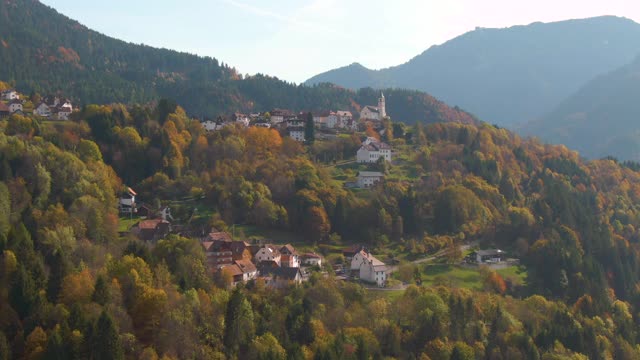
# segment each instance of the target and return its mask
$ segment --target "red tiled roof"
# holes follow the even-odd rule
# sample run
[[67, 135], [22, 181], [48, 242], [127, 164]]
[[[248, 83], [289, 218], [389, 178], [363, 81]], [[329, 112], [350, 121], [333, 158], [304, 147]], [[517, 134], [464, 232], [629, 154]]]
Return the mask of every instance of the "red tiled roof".
[[164, 223], [168, 223], [168, 221], [160, 219], [153, 219], [149, 220], [144, 220], [139, 222], [138, 224], [138, 228], [141, 229], [155, 229], [159, 224]]
[[231, 264], [233, 265], [224, 266], [224, 267], [220, 269], [228, 272], [233, 276], [239, 276], [243, 275], [243, 272], [239, 266], [235, 264]]
[[256, 267], [251, 261], [247, 260], [236, 260], [235, 263], [244, 273], [254, 272], [258, 271]]
[[214, 241], [227, 241], [231, 242], [232, 240], [231, 236], [229, 233], [225, 232], [211, 232], [208, 236], [207, 240]]

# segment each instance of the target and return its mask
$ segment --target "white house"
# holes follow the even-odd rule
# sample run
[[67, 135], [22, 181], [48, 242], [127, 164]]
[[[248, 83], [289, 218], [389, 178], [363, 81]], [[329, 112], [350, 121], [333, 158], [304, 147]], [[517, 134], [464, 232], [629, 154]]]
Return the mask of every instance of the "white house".
[[216, 122], [209, 120], [202, 122], [201, 124], [206, 131], [217, 131], [221, 129], [224, 125], [225, 124], [220, 124]]
[[278, 124], [282, 123], [285, 119], [285, 118], [294, 115], [291, 111], [283, 109], [275, 109], [270, 112], [270, 122], [275, 125]]
[[358, 272], [361, 280], [367, 282], [374, 283], [381, 287], [386, 284], [387, 276], [387, 270], [386, 265], [365, 250], [361, 250], [352, 257], [351, 264], [351, 272]]
[[135, 212], [136, 208], [136, 202], [135, 198], [137, 194], [134, 190], [127, 186], [126, 190], [120, 198], [119, 203], [119, 209], [121, 213], [131, 214], [131, 213]]
[[504, 252], [499, 249], [490, 249], [486, 250], [478, 250], [476, 253], [476, 262], [480, 264], [481, 263], [500, 263], [504, 256]]
[[258, 263], [265, 261], [274, 261], [279, 267], [281, 263], [281, 258], [282, 256], [279, 250], [274, 245], [268, 244], [270, 245], [265, 245], [260, 248], [258, 252], [254, 256], [255, 262]]
[[6, 90], [2, 92], [2, 98], [7, 101], [18, 100], [20, 97], [16, 90], [12, 89], [8, 90]]
[[52, 113], [51, 110], [51, 109], [46, 103], [42, 102], [34, 109], [35, 114], [36, 114], [43, 117], [50, 117]]
[[17, 99], [13, 100], [12, 99], [9, 103], [9, 110], [12, 114], [18, 111], [23, 111], [23, 105], [21, 101]]
[[360, 279], [365, 282], [374, 283], [380, 287], [384, 287], [386, 283], [387, 277], [387, 269], [386, 264], [369, 254], [360, 267], [359, 271]]
[[54, 117], [58, 120], [68, 120], [72, 112], [72, 107], [70, 106], [59, 106], [54, 109]]
[[377, 162], [380, 157], [383, 157], [385, 160], [390, 162], [392, 157], [391, 148], [388, 144], [376, 140], [368, 143], [369, 137], [357, 152], [356, 159], [358, 163], [373, 163]]
[[338, 118], [337, 126], [341, 128], [345, 128], [349, 122], [353, 119], [353, 114], [349, 111], [343, 111], [339, 110], [335, 112]]
[[321, 267], [322, 265], [322, 257], [319, 255], [315, 253], [307, 253], [303, 255], [302, 256], [302, 262], [304, 265]]
[[234, 119], [236, 123], [240, 123], [241, 124], [245, 127], [248, 127], [250, 123], [250, 117], [245, 114], [239, 113], [235, 113], [234, 115]]
[[256, 266], [249, 260], [235, 260], [233, 263], [239, 267], [243, 274], [242, 279], [244, 282], [255, 279], [257, 278], [258, 272]]
[[357, 180], [357, 184], [359, 188], [368, 188], [373, 186], [384, 178], [384, 174], [380, 172], [366, 171], [362, 171], [358, 173]]
[[336, 113], [332, 112], [331, 112], [329, 116], [327, 117], [326, 122], [326, 127], [330, 129], [333, 129], [339, 126], [340, 119], [338, 115]]
[[304, 127], [290, 127], [286, 129], [288, 133], [291, 138], [299, 142], [304, 142], [305, 140], [305, 132]]
[[364, 259], [368, 257], [368, 254], [366, 250], [362, 249], [361, 250], [354, 254], [352, 258], [351, 259], [350, 270], [353, 271], [359, 271], [361, 265], [364, 261]]
[[323, 128], [327, 127], [327, 118], [331, 112], [325, 111], [317, 113], [316, 112], [313, 116], [313, 120], [315, 125], [320, 128]]

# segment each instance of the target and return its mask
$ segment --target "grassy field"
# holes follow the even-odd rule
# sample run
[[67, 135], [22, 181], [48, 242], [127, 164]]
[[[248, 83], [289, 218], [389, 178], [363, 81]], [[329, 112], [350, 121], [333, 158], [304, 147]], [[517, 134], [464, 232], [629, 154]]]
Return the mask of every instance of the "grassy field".
[[423, 286], [431, 286], [440, 284], [444, 284], [454, 287], [456, 287], [479, 290], [483, 288], [481, 276], [478, 269], [461, 267], [461, 266], [445, 264], [429, 264], [424, 266], [422, 274], [422, 278]]
[[384, 298], [391, 302], [392, 302], [403, 296], [405, 290], [377, 290], [367, 289], [367, 295], [373, 299]]
[[518, 266], [511, 266], [506, 268], [496, 270], [496, 272], [502, 276], [504, 280], [509, 280], [515, 285], [525, 285], [527, 280], [527, 274], [526, 270], [522, 267]]
[[134, 225], [141, 220], [136, 216], [135, 215], [132, 219], [129, 217], [121, 217], [119, 218], [118, 227], [118, 232], [128, 232], [133, 225]]

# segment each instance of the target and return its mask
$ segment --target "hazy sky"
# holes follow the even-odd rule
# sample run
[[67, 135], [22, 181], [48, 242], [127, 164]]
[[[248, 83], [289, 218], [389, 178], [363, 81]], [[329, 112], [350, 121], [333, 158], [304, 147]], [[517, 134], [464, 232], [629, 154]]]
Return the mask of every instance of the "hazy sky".
[[300, 82], [323, 71], [357, 62], [374, 69], [400, 64], [419, 54], [432, 45], [441, 43], [477, 27], [505, 27], [540, 21], [546, 22], [603, 15], [623, 16], [640, 22], [640, 0], [372, 0], [152, 0], [112, 0], [99, 2], [83, 0], [43, 0], [47, 5], [95, 30], [123, 40], [210, 56], [236, 67], [242, 74], [266, 73], [289, 81]]

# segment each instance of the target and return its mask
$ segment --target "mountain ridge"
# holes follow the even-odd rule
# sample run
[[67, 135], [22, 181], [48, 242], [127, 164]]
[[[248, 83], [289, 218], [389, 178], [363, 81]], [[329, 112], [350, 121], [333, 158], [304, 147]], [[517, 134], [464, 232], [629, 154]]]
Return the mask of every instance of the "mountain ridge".
[[[335, 110], [340, 109], [358, 111], [361, 106], [375, 104], [378, 96], [373, 90], [352, 91], [334, 86], [301, 86], [260, 74], [244, 77], [233, 68], [212, 57], [206, 57], [122, 41], [97, 32], [35, 0], [22, 1], [8, 0], [0, 3], [0, 45], [0, 80], [12, 82], [21, 92], [56, 93], [70, 97], [77, 103], [144, 103], [168, 97], [181, 104], [190, 114], [202, 118], [211, 118], [235, 112], [266, 111], [275, 108], [287, 108], [297, 111]], [[442, 114], [451, 114], [467, 123], [474, 121], [470, 115], [464, 115], [425, 93], [401, 90], [388, 90], [389, 111], [394, 118], [411, 123], [418, 121], [430, 122], [451, 120]]]
[[501, 29], [478, 28], [439, 45], [435, 45], [402, 64], [378, 70], [358, 69], [358, 81], [352, 81], [353, 66], [339, 68], [311, 77], [305, 84], [329, 82], [350, 88], [357, 86], [412, 88], [428, 92], [450, 104], [462, 106], [486, 121], [508, 126], [541, 116], [594, 77], [628, 63], [640, 53], [640, 25], [629, 19], [611, 16], [593, 18], [547, 23], [536, 22], [528, 25], [518, 25]]

